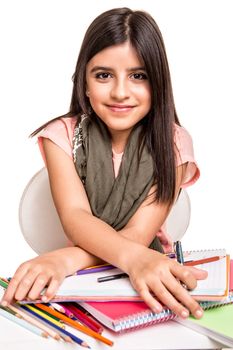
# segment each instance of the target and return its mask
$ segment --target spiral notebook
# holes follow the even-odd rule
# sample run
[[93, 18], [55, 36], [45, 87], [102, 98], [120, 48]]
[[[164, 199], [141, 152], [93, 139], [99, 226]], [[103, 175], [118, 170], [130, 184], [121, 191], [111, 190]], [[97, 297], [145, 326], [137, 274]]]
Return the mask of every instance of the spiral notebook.
[[[115, 332], [122, 332], [136, 329], [171, 320], [177, 317], [172, 311], [166, 308], [160, 313], [156, 313], [152, 312], [144, 302], [127, 302], [116, 301], [112, 302], [82, 302], [78, 304], [87, 311], [100, 322], [105, 326]], [[217, 307], [232, 303], [233, 303], [233, 295], [231, 295], [223, 301], [209, 302], [201, 302], [200, 304], [203, 309], [208, 309]]]
[[[141, 301], [141, 298], [135, 289], [131, 285], [129, 278], [123, 278], [101, 283], [97, 281], [99, 277], [109, 276], [123, 272], [115, 267], [114, 269], [102, 272], [82, 275], [77, 275], [66, 277], [59, 288], [56, 295], [53, 299], [54, 302], [65, 301]], [[189, 292], [196, 300], [221, 300], [227, 297], [229, 292], [229, 282], [230, 260], [229, 256], [227, 256], [225, 250], [219, 249], [221, 250], [198, 251], [199, 260], [201, 257], [216, 256], [221, 256], [220, 260], [209, 263], [203, 264], [196, 266], [205, 269], [208, 273], [208, 279], [197, 281], [197, 287]], [[193, 254], [197, 254], [197, 252], [188, 252], [186, 257], [188, 260], [193, 259]], [[29, 300], [25, 300], [21, 303], [41, 302], [41, 299], [33, 301]]]

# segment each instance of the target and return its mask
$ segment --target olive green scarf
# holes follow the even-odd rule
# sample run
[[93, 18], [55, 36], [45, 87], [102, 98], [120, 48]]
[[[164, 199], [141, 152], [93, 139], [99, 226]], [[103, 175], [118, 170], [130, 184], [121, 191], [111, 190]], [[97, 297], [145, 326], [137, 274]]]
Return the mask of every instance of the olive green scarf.
[[[114, 176], [111, 141], [108, 130], [103, 122], [98, 117], [92, 117], [82, 114], [79, 118], [74, 133], [74, 142], [73, 153], [76, 169], [84, 185], [92, 211], [93, 215], [99, 218], [107, 223], [117, 230], [122, 229], [133, 215], [145, 199], [153, 183], [153, 165], [152, 158], [149, 153], [147, 147], [144, 147], [140, 153], [140, 159], [138, 162], [138, 148], [141, 126], [136, 127], [131, 133], [122, 158], [121, 166], [117, 177]], [[153, 240], [153, 248], [162, 252], [162, 247], [158, 239]]]

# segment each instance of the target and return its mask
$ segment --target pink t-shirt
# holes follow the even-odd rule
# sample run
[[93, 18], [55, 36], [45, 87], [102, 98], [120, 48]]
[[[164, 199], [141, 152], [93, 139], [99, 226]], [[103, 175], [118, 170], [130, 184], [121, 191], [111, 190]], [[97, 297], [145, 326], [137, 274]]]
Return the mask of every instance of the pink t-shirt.
[[[178, 166], [182, 164], [187, 163], [186, 171], [183, 182], [181, 187], [184, 188], [189, 186], [193, 184], [200, 176], [200, 172], [194, 157], [193, 145], [191, 137], [187, 131], [187, 130], [182, 127], [175, 125], [175, 130], [174, 139], [176, 154], [176, 165]], [[38, 142], [41, 153], [46, 165], [46, 162], [43, 147], [42, 138], [48, 138], [65, 151], [68, 156], [72, 159], [73, 139], [74, 130], [76, 123], [76, 117], [69, 118], [61, 118], [52, 122], [38, 134]], [[123, 153], [118, 154], [112, 150], [113, 158], [113, 162], [115, 177], [117, 176], [121, 162]]]

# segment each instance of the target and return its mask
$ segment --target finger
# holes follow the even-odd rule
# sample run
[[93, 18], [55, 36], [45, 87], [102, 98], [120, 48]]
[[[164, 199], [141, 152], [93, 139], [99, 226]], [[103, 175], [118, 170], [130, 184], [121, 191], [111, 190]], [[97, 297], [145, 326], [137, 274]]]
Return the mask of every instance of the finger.
[[170, 253], [173, 251], [173, 245], [169, 243], [165, 245], [162, 244], [164, 251], [165, 254]]
[[42, 291], [48, 283], [50, 279], [50, 278], [48, 275], [41, 273], [37, 275], [36, 279], [35, 279], [30, 291], [29, 290], [28, 297], [31, 301], [32, 300], [38, 299], [40, 296]]
[[30, 271], [24, 275], [24, 276], [19, 283], [17, 288], [15, 292], [15, 299], [20, 301], [21, 300], [25, 299], [28, 295], [39, 273], [37, 271], [33, 270], [34, 271]]
[[42, 301], [45, 302], [47, 302], [53, 298], [57, 291], [63, 280], [63, 277], [53, 277], [50, 282], [47, 289], [42, 297]]
[[136, 288], [135, 286], [135, 288], [144, 301], [149, 307], [153, 312], [158, 313], [162, 311], [163, 309], [163, 308], [160, 302], [153, 297], [149, 290], [149, 289], [145, 283], [138, 283]]
[[178, 301], [166, 287], [166, 286], [161, 283], [158, 284], [153, 286], [152, 289], [152, 290], [154, 294], [159, 300], [161, 302], [172, 311], [179, 316], [183, 318], [187, 318], [189, 315], [189, 310], [183, 305], [179, 302]]
[[183, 266], [178, 263], [174, 263], [171, 267], [171, 272], [173, 275], [175, 277], [186, 285], [188, 289], [194, 289], [197, 285], [197, 280], [191, 270], [186, 267]]
[[191, 271], [191, 272], [197, 280], [199, 280], [206, 279], [208, 276], [208, 272], [205, 270], [199, 268], [193, 267], [190, 266], [190, 267], [187, 266], [186, 268]]
[[188, 292], [176, 278], [173, 277], [166, 281], [169, 283], [164, 282], [164, 284], [172, 295], [173, 295], [178, 302], [182, 302], [182, 306], [180, 303], [178, 311], [174, 311], [177, 313], [178, 312], [181, 317], [186, 317], [182, 310], [183, 305], [184, 306], [191, 312], [194, 317], [199, 318], [202, 316], [203, 312], [202, 308], [200, 306], [192, 297]]
[[14, 275], [11, 279], [5, 292], [3, 297], [1, 301], [2, 306], [6, 306], [11, 303], [14, 299], [15, 293], [17, 289], [19, 284], [26, 273], [28, 269], [26, 265], [21, 265], [16, 271]]

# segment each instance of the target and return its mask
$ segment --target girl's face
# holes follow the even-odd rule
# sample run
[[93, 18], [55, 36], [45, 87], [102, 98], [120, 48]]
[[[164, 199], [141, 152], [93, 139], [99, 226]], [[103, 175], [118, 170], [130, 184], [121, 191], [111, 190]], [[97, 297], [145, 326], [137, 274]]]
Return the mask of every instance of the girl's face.
[[129, 42], [109, 47], [99, 52], [88, 62], [86, 72], [86, 93], [89, 98], [92, 108], [99, 117], [107, 126], [112, 136], [117, 135], [124, 135], [127, 137], [134, 125], [142, 119], [149, 111], [151, 107], [151, 93], [150, 86], [143, 61], [139, 58], [136, 51]]

